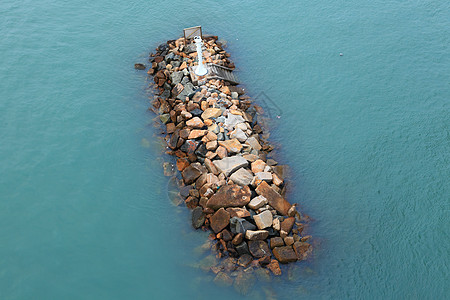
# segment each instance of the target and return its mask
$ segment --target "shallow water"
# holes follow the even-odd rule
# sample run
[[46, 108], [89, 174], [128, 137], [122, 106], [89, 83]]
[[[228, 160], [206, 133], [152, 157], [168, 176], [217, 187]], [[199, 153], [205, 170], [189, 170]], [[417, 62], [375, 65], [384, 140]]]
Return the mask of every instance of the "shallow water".
[[161, 42], [180, 36], [183, 28], [201, 24], [205, 32], [216, 34], [225, 39], [248, 93], [268, 105], [268, 113], [282, 117], [271, 122], [271, 140], [283, 147], [277, 150], [277, 160], [291, 165], [290, 202], [298, 201], [303, 211], [315, 219], [310, 228], [317, 242], [314, 261], [301, 264], [269, 284], [261, 282], [249, 297], [314, 298], [442, 299], [449, 295], [449, 249], [450, 141], [449, 128], [450, 88], [449, 27], [450, 4], [445, 1], [370, 1], [338, 1], [330, 4], [299, 2], [268, 3], [232, 1], [222, 5], [210, 0], [197, 2], [135, 1], [120, 4], [102, 1], [7, 1], [0, 2], [0, 167], [0, 299], [89, 299], [218, 298], [241, 297], [231, 288], [217, 288], [197, 265], [204, 255], [196, 248], [204, 243], [208, 234], [190, 229], [187, 209], [173, 207], [167, 196], [168, 179], [163, 176], [161, 149], [148, 107], [145, 73], [133, 70], [133, 63], [145, 60], [149, 52]]

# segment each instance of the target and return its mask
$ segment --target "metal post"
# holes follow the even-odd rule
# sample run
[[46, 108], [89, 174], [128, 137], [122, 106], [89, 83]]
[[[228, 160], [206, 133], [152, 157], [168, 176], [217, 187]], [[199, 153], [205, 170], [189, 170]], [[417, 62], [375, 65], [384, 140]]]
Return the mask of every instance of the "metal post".
[[194, 73], [198, 76], [203, 76], [207, 74], [208, 72], [207, 68], [204, 66], [203, 61], [202, 52], [202, 48], [201, 50], [203, 43], [201, 37], [197, 36], [195, 36], [194, 39], [194, 41], [196, 45], [197, 54], [198, 58], [198, 65], [196, 69], [195, 67]]

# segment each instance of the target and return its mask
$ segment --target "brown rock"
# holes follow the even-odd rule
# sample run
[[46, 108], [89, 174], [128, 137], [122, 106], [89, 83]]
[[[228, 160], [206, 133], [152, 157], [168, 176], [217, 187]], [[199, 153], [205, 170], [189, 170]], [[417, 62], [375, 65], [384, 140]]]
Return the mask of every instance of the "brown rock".
[[232, 236], [230, 232], [226, 229], [225, 229], [221, 232], [222, 234], [222, 239], [227, 242], [232, 240]]
[[190, 131], [189, 129], [182, 129], [179, 134], [181, 138], [183, 138], [185, 140], [188, 138]]
[[204, 136], [207, 132], [207, 130], [203, 130], [195, 129], [191, 131], [188, 137], [188, 139], [196, 139]]
[[[218, 272], [215, 278], [214, 279], [214, 283], [220, 286], [228, 287], [232, 285], [233, 283], [233, 279], [225, 273], [223, 272]], [[185, 64], [185, 62], [182, 63]]]
[[284, 238], [284, 241], [287, 246], [290, 246], [294, 244], [294, 238], [292, 236], [288, 236]]
[[223, 208], [220, 208], [210, 219], [211, 224], [210, 225], [212, 229], [215, 233], [217, 233], [221, 231], [226, 227], [228, 226], [230, 218], [230, 214]]
[[260, 159], [257, 160], [251, 163], [251, 169], [253, 173], [263, 172], [266, 166], [266, 163]]
[[[181, 83], [177, 83], [179, 84], [176, 84], [173, 88], [171, 92], [172, 92], [172, 95], [177, 96], [183, 91], [184, 87]], [[159, 86], [159, 83], [158, 84]]]
[[272, 249], [276, 247], [280, 247], [284, 246], [284, 242], [282, 238], [280, 237], [275, 237], [270, 239], [270, 248]]
[[227, 151], [225, 147], [221, 146], [219, 146], [216, 150], [216, 152], [219, 158], [222, 159], [226, 157], [227, 157]]
[[199, 200], [200, 199], [190, 196], [185, 200], [185, 202], [186, 206], [190, 209], [193, 209], [198, 206]]
[[169, 134], [174, 132], [175, 130], [175, 124], [173, 123], [167, 123], [166, 126], [166, 130], [168, 134], [169, 132]]
[[182, 171], [190, 165], [189, 161], [185, 158], [179, 158], [176, 163], [178, 171]]
[[245, 268], [253, 261], [253, 259], [249, 254], [245, 254], [241, 256], [238, 261], [238, 265], [239, 265]]
[[206, 149], [212, 151], [216, 150], [218, 146], [218, 143], [215, 139], [214, 141], [210, 141], [206, 143]]
[[211, 197], [207, 203], [207, 207], [209, 207], [216, 210], [220, 208], [233, 207], [241, 207], [246, 205], [250, 200], [251, 192], [249, 186], [241, 187], [237, 185], [227, 185], [221, 187], [216, 194]]
[[[204, 125], [203, 121], [198, 117], [195, 117], [187, 121], [186, 122], [186, 126], [193, 128], [202, 128]], [[206, 132], [205, 133], [206, 135]]]
[[[260, 258], [265, 256], [270, 255], [270, 251], [268, 246], [266, 242], [264, 241], [258, 240], [256, 241], [249, 241], [248, 244], [249, 250], [252, 255], [256, 258]], [[295, 252], [294, 255], [295, 257]]]
[[279, 276], [281, 275], [281, 270], [278, 261], [275, 259], [271, 259], [270, 263], [267, 266], [267, 267], [274, 275]]
[[250, 217], [250, 213], [247, 209], [243, 208], [230, 207], [226, 209], [230, 214], [230, 218], [235, 217], [241, 218]]
[[297, 256], [292, 247], [290, 246], [285, 246], [281, 247], [275, 247], [272, 252], [277, 260], [281, 263], [287, 263], [297, 261]]
[[285, 219], [281, 222], [281, 230], [285, 231], [288, 235], [292, 229], [295, 222], [295, 218], [294, 217], [290, 217]]
[[204, 163], [205, 166], [209, 172], [215, 174], [213, 175], [218, 175], [219, 173], [219, 172], [215, 166], [209, 158], [205, 158]]
[[237, 245], [241, 244], [243, 242], [244, 238], [244, 234], [243, 233], [239, 233], [233, 238], [232, 243], [232, 244], [236, 246]]
[[199, 169], [191, 165], [187, 167], [182, 171], [182, 176], [184, 181], [186, 185], [192, 184], [202, 173]]
[[236, 139], [232, 139], [224, 141], [218, 141], [219, 145], [225, 147], [228, 153], [239, 153], [243, 147], [241, 143], [235, 138]]
[[297, 256], [298, 260], [305, 260], [309, 252], [311, 246], [309, 243], [303, 242], [295, 242], [293, 246], [293, 248]]
[[284, 215], [287, 215], [287, 213], [291, 206], [291, 204], [287, 201], [279, 194], [271, 188], [267, 182], [263, 181], [256, 189], [256, 191], [259, 195], [263, 195], [268, 201], [269, 205], [271, 206], [275, 209], [280, 213]]
[[207, 108], [202, 114], [201, 116], [203, 120], [209, 119], [212, 118], [216, 118], [222, 115], [222, 110], [218, 108]]
[[267, 256], [265, 256], [259, 259], [258, 262], [261, 266], [267, 266], [269, 263], [270, 265], [271, 259], [270, 255]]

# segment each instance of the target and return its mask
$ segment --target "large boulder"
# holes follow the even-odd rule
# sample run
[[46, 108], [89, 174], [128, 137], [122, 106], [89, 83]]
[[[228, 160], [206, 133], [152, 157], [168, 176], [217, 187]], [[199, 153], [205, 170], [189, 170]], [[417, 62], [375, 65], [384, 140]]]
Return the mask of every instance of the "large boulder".
[[256, 189], [257, 194], [260, 195], [264, 196], [268, 201], [269, 205], [271, 206], [283, 215], [287, 215], [288, 212], [291, 206], [291, 204], [287, 201], [278, 193], [273, 189], [271, 188], [267, 182], [263, 181]]
[[237, 185], [227, 185], [221, 187], [216, 194], [213, 195], [208, 201], [206, 205], [210, 208], [217, 210], [220, 208], [235, 207], [242, 207], [248, 204], [250, 200], [251, 194], [250, 188], [247, 186], [243, 188]]
[[226, 157], [220, 160], [217, 160], [213, 162], [219, 171], [223, 173], [227, 176], [228, 176], [239, 168], [247, 166], [248, 164], [247, 160], [240, 156], [233, 156], [229, 157]]

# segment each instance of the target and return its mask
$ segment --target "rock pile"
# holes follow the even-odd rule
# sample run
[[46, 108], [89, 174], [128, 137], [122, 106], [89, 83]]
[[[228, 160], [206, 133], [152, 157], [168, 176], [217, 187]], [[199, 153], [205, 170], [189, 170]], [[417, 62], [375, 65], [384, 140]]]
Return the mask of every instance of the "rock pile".
[[[194, 44], [185, 44], [184, 38], [180, 38], [160, 45], [150, 57], [151, 67], [147, 73], [153, 76], [157, 91], [157, 95], [152, 103], [152, 107], [165, 127], [168, 152], [176, 157], [176, 166], [181, 175], [184, 185], [179, 193], [184, 197], [186, 206], [192, 210], [192, 224], [195, 229], [212, 230], [211, 239], [216, 241], [215, 248], [218, 257], [226, 257], [226, 263], [210, 268], [217, 275], [216, 280], [227, 279], [226, 271], [262, 267], [269, 269], [276, 275], [282, 274], [278, 263], [283, 264], [305, 259], [311, 251], [311, 245], [307, 242], [310, 237], [302, 233], [304, 222], [295, 205], [291, 205], [285, 198], [285, 184], [286, 166], [278, 165], [275, 160], [267, 158], [273, 148], [262, 136], [263, 131], [257, 120], [257, 108], [244, 93], [243, 89], [215, 79], [204, 79], [200, 85], [194, 85], [189, 67], [196, 65], [196, 53]], [[234, 69], [234, 65], [229, 59], [230, 55], [225, 51], [215, 36], [204, 37], [204, 56], [207, 63], [213, 63]]]

